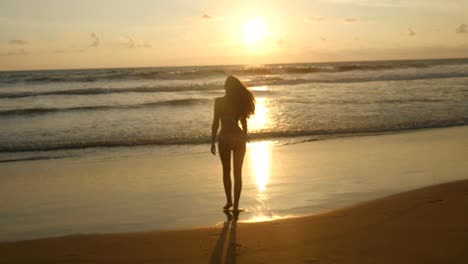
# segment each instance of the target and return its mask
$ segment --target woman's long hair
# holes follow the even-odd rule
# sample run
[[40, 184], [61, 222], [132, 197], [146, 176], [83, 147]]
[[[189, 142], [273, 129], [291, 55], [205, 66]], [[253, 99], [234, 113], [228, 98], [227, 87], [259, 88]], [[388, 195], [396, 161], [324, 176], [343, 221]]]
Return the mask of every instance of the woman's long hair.
[[248, 118], [255, 113], [255, 98], [251, 91], [249, 91], [245, 85], [237, 78], [231, 75], [226, 79], [225, 86], [226, 96], [229, 102], [235, 111], [238, 117], [243, 117]]

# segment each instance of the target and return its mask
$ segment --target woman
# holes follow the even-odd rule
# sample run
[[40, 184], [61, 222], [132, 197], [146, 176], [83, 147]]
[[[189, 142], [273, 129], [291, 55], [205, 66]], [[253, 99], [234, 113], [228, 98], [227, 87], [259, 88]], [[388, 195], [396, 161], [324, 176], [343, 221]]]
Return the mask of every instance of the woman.
[[[226, 80], [225, 85], [225, 97], [215, 98], [214, 115], [212, 130], [211, 151], [214, 156], [216, 153], [215, 141], [219, 126], [221, 120], [221, 129], [218, 138], [218, 143], [219, 153], [223, 168], [223, 181], [227, 202], [223, 209], [228, 210], [232, 205], [234, 213], [239, 211], [239, 202], [242, 186], [242, 167], [246, 149], [247, 123], [247, 119], [255, 112], [255, 100], [254, 96], [240, 80], [233, 76], [229, 76]], [[234, 192], [234, 203], [232, 202], [231, 191], [231, 180], [230, 176], [231, 164], [231, 152], [233, 156]], [[242, 129], [238, 126], [240, 121]]]

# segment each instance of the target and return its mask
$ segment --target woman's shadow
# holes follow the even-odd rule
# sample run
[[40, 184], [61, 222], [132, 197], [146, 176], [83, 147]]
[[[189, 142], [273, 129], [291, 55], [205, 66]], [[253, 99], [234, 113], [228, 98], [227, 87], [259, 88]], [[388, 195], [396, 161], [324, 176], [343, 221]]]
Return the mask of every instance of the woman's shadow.
[[[239, 212], [232, 213], [226, 209], [224, 212], [227, 218], [223, 225], [223, 228], [221, 232], [213, 252], [211, 256], [210, 262], [211, 264], [230, 263], [236, 263], [236, 249], [237, 245], [236, 240], [236, 235], [237, 223]], [[225, 245], [227, 241], [227, 249]]]

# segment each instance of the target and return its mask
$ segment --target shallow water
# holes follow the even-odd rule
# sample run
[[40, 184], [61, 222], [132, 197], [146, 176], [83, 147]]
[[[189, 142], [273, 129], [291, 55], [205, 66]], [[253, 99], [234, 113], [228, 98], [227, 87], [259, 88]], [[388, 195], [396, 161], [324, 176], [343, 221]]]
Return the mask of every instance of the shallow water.
[[[209, 154], [209, 145], [189, 145], [185, 146], [149, 146], [137, 148], [121, 148], [88, 150], [77, 157], [0, 164], [0, 169], [4, 175], [0, 179], [0, 240], [17, 240], [82, 233], [104, 233], [212, 226], [222, 221], [225, 217], [221, 210], [225, 201], [221, 176], [221, 165], [218, 158]], [[442, 182], [466, 178], [468, 149], [463, 145], [466, 140], [467, 126], [457, 128], [441, 129], [390, 135], [335, 139], [284, 145], [284, 141], [254, 141], [249, 143], [244, 165], [243, 187], [240, 205], [248, 211], [241, 214], [240, 221], [265, 221], [294, 216], [317, 213], [407, 190]]]

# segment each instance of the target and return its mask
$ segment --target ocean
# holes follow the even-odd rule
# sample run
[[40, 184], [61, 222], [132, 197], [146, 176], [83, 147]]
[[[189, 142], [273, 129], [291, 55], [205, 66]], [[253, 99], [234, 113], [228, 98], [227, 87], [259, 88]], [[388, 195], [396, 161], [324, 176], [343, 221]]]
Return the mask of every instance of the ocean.
[[[239, 221], [253, 222], [318, 213], [433, 184], [466, 178], [466, 127], [468, 120], [468, 59], [429, 60], [214, 66], [0, 72], [0, 242], [75, 234], [108, 233], [215, 226], [225, 220], [221, 209], [225, 202], [219, 158], [211, 155], [209, 147], [214, 98], [224, 95], [223, 83], [229, 74], [235, 75], [247, 84], [256, 96], [256, 113], [249, 121], [249, 140], [243, 170], [243, 185], [240, 206], [247, 211], [240, 216]], [[426, 129], [459, 126], [440, 130]]]
[[182, 145], [205, 144], [209, 142], [214, 98], [224, 95], [223, 84], [229, 74], [235, 75], [248, 85], [255, 95], [257, 102], [257, 113], [249, 122], [251, 140], [280, 139], [280, 144], [370, 133], [390, 132], [426, 128], [466, 125], [468, 120], [468, 58], [439, 60], [387, 61], [289, 64], [177, 67], [28, 71], [0, 72], [0, 162], [57, 158], [83, 155], [83, 150], [99, 148]]

